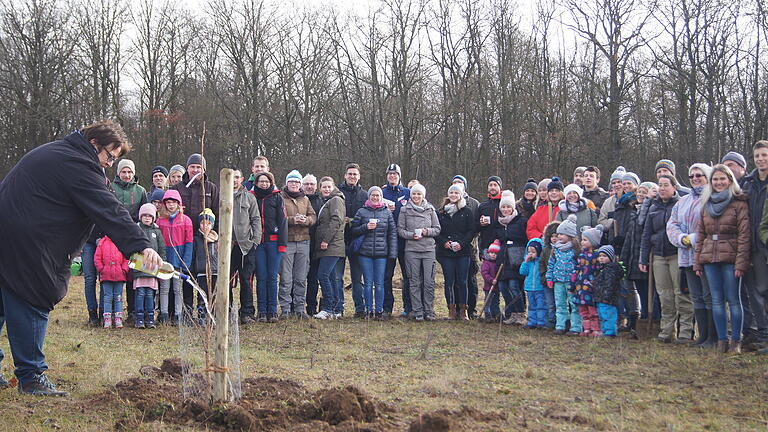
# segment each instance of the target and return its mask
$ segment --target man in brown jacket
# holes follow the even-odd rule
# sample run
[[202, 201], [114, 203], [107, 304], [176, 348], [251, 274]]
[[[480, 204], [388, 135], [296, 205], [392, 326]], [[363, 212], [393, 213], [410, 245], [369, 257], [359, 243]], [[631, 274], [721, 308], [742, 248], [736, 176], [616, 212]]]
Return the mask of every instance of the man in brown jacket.
[[302, 176], [297, 170], [293, 170], [286, 176], [286, 185], [281, 192], [284, 202], [288, 227], [288, 239], [285, 253], [282, 259], [280, 275], [279, 293], [278, 298], [281, 311], [280, 319], [284, 319], [293, 316], [301, 318], [309, 318], [305, 311], [307, 278], [310, 261], [310, 239], [309, 228], [316, 223], [316, 214], [309, 199], [301, 189]]

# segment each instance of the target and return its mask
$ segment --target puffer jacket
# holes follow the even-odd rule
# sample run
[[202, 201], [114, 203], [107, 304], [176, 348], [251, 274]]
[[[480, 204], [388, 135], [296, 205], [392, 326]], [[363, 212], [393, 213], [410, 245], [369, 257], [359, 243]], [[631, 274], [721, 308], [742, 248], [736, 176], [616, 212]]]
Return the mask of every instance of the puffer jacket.
[[127, 281], [129, 272], [128, 261], [118, 249], [109, 237], [103, 237], [99, 242], [94, 255], [94, 262], [96, 269], [99, 274], [101, 281], [118, 282], [123, 282]]
[[621, 286], [621, 281], [624, 277], [624, 269], [619, 263], [613, 262], [603, 265], [599, 265], [597, 275], [592, 284], [593, 290], [593, 302], [607, 304], [618, 306], [619, 302], [619, 297]]
[[[302, 193], [296, 198], [292, 198], [285, 189], [281, 193], [284, 202], [286, 217], [288, 225], [287, 241], [294, 242], [306, 241], [310, 239], [310, 227], [316, 223], [316, 214], [308, 197]], [[294, 218], [296, 214], [302, 214], [306, 216], [305, 222], [301, 223], [297, 223]]]
[[256, 198], [261, 216], [262, 226], [262, 234], [261, 243], [272, 242], [276, 242], [278, 247], [278, 252], [284, 253], [287, 245], [287, 235], [288, 225], [285, 210], [284, 202], [278, 189], [274, 187], [268, 192], [257, 191], [258, 187], [255, 187], [251, 192]]
[[[138, 222], [137, 224], [150, 242], [150, 247], [160, 255], [163, 261], [167, 261], [167, 254], [165, 242], [162, 233], [156, 224], [148, 225]], [[150, 275], [139, 271], [133, 270], [132, 273], [134, 279], [141, 277], [147, 277]]]
[[641, 242], [639, 264], [648, 265], [651, 251], [655, 256], [666, 257], [676, 255], [678, 250], [669, 240], [666, 229], [667, 223], [671, 217], [672, 211], [679, 198], [677, 193], [665, 203], [659, 198], [654, 199], [650, 207], [644, 228]]
[[[354, 236], [364, 235], [364, 239], [358, 253], [363, 256], [377, 258], [386, 257], [392, 259], [397, 258], [398, 254], [397, 243], [397, 230], [392, 213], [386, 205], [379, 208], [369, 207], [368, 204], [358, 210], [352, 223], [352, 231]], [[369, 230], [367, 225], [371, 219], [378, 219], [376, 226], [373, 230]]]
[[[701, 219], [702, 209], [701, 195], [705, 187], [701, 186], [693, 189], [691, 194], [681, 197], [673, 208], [672, 212], [666, 227], [668, 240], [678, 249], [678, 265], [681, 269], [693, 266], [694, 262], [694, 250], [697, 240], [697, 229]], [[688, 236], [691, 242], [691, 247], [684, 245], [682, 241], [685, 236]]]
[[[520, 275], [525, 277], [524, 286], [524, 291], [542, 291], [546, 285], [542, 283], [540, 276], [539, 269], [541, 259], [538, 255], [533, 261], [524, 261], [519, 270]], [[532, 243], [539, 243], [543, 247], [543, 241], [537, 238], [533, 238], [527, 243], [526, 250], [534, 244]]]
[[698, 240], [695, 249], [694, 270], [703, 271], [703, 265], [713, 263], [730, 263], [735, 264], [735, 268], [744, 272], [748, 271], [751, 266], [750, 252], [751, 244], [750, 240], [751, 234], [750, 230], [749, 211], [746, 196], [741, 195], [733, 198], [719, 218], [712, 218], [704, 208], [702, 218], [697, 229]]
[[582, 197], [578, 212], [571, 213], [567, 210], [566, 201], [562, 199], [558, 206], [560, 210], [555, 218], [557, 220], [561, 222], [565, 221], [570, 214], [575, 214], [577, 218], [576, 224], [577, 226], [577, 232], [581, 232], [582, 227], [588, 226], [589, 227], [595, 227], [598, 222], [598, 212], [591, 208], [593, 205], [586, 199]]
[[553, 252], [548, 262], [546, 276], [547, 281], [566, 283], [570, 285], [574, 284], [572, 278], [576, 270], [576, 256], [574, 248], [572, 247], [566, 250], [560, 250], [557, 248], [553, 247]]
[[540, 279], [543, 286], [547, 287], [547, 278], [546, 278], [548, 263], [552, 254], [553, 248], [550, 241], [552, 234], [556, 233], [557, 228], [561, 222], [553, 221], [546, 226], [542, 235], [543, 248], [540, 259], [539, 268]]
[[[418, 253], [435, 252], [435, 242], [434, 238], [440, 233], [440, 225], [435, 208], [429, 202], [423, 201], [423, 205], [419, 207], [415, 206], [410, 200], [400, 210], [397, 225], [397, 229], [399, 237], [405, 240], [405, 251]], [[426, 228], [428, 234], [417, 241], [413, 238], [416, 230], [420, 230]]]
[[126, 208], [135, 222], [139, 222], [138, 213], [140, 207], [148, 202], [146, 191], [142, 186], [138, 184], [138, 180], [134, 175], [134, 179], [130, 182], [125, 182], [118, 177], [117, 176], [113, 181], [110, 186], [118, 199]]
[[[628, 229], [624, 237], [624, 241], [621, 247], [620, 254], [620, 259], [627, 268], [627, 279], [637, 281], [647, 280], [648, 276], [647, 273], [643, 272], [639, 269], [640, 255], [640, 247], [642, 239], [643, 228], [638, 221], [640, 209], [638, 209], [633, 212], [627, 212], [628, 218], [626, 222]], [[641, 204], [636, 204], [636, 207], [641, 207]]]
[[[453, 257], [470, 256], [472, 252], [471, 247], [471, 243], [474, 237], [475, 229], [476, 225], [471, 211], [468, 206], [464, 206], [455, 213], [452, 216], [443, 210], [438, 210], [438, 218], [441, 229], [439, 234], [436, 238], [436, 255], [439, 257]], [[455, 252], [444, 247], [446, 242], [458, 242], [461, 246], [461, 250]]]
[[[346, 215], [344, 195], [335, 187], [328, 198], [320, 208], [318, 212], [315, 234], [315, 242], [314, 257], [317, 259], [324, 257], [345, 257], [345, 219]], [[324, 250], [320, 249], [321, 243], [328, 243], [328, 248]]]
[[560, 209], [556, 204], [551, 206], [547, 203], [538, 207], [531, 218], [528, 221], [526, 232], [528, 239], [538, 238], [542, 238], [545, 227], [551, 222], [557, 220], [556, 217]]

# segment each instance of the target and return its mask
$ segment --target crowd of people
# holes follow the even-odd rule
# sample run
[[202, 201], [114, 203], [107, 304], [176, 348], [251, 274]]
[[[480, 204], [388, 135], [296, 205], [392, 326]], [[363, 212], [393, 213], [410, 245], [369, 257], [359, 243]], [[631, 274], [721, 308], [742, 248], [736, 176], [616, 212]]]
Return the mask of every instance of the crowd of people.
[[[655, 178], [644, 179], [620, 166], [610, 174], [607, 191], [600, 187], [601, 170], [594, 166], [577, 167], [570, 182], [559, 176], [525, 182], [520, 199], [495, 175], [487, 179], [487, 196], [482, 203], [469, 195], [465, 176], [457, 175], [429, 199], [425, 185], [413, 179], [404, 186], [400, 166], [391, 163], [386, 169], [387, 184], [363, 189], [361, 168], [355, 163], [347, 164], [342, 181], [291, 171], [280, 189], [265, 156], [255, 157], [249, 174], [234, 168], [233, 242], [231, 271], [239, 296], [241, 323], [272, 322], [288, 318], [339, 319], [346, 315], [364, 319], [384, 320], [394, 316], [394, 269], [401, 268], [402, 316], [415, 321], [435, 321], [435, 265], [442, 267], [448, 319], [510, 324], [553, 330], [555, 334], [611, 338], [623, 331], [636, 340], [638, 319], [660, 319], [659, 341], [740, 353], [742, 348], [764, 352], [768, 346], [768, 248], [768, 211], [764, 211], [768, 181], [768, 141], [758, 141], [753, 147], [754, 170], [747, 174], [747, 158], [731, 151], [717, 164], [694, 163], [688, 170], [689, 188], [681, 184], [674, 161], [662, 159], [655, 165]], [[206, 160], [199, 154], [192, 154], [184, 166], [154, 167], [149, 191], [138, 184], [134, 162], [121, 158], [111, 188], [160, 255], [179, 271], [193, 277], [205, 291], [216, 282], [218, 187], [206, 176]], [[205, 319], [205, 300], [179, 279], [158, 280], [128, 269], [126, 260], [111, 240], [96, 229], [81, 251], [89, 320], [94, 325], [122, 327], [125, 319], [137, 327], [155, 328], [156, 297], [159, 323], [177, 324], [185, 311], [196, 311], [198, 319]], [[349, 264], [353, 304], [345, 307], [344, 272]], [[479, 299], [478, 275], [485, 297]], [[99, 300], [96, 294], [97, 277], [101, 282]]]

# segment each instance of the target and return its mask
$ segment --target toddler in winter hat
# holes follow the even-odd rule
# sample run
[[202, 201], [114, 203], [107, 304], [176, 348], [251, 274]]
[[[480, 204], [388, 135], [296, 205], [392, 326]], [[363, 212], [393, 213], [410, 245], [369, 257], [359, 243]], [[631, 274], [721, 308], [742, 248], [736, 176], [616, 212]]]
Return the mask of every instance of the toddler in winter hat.
[[612, 245], [605, 245], [601, 246], [598, 250], [598, 254], [603, 254], [607, 256], [612, 263], [615, 259], [615, 251]]
[[497, 255], [500, 251], [501, 250], [501, 246], [500, 242], [497, 238], [489, 246], [487, 250], [488, 253], [491, 254]]
[[582, 227], [582, 238], [588, 240], [594, 250], [600, 246], [604, 228], [603, 226], [598, 224], [596, 227]]
[[556, 230], [557, 234], [561, 234], [566, 235], [573, 238], [577, 237], [578, 234], [577, 229], [577, 219], [576, 215], [572, 214], [568, 216], [568, 218], [559, 225]]

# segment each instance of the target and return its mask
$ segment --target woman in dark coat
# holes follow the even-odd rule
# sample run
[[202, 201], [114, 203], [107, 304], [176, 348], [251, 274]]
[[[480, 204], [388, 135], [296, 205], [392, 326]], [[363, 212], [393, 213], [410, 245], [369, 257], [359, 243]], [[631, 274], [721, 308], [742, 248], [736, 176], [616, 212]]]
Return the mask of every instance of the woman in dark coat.
[[[37, 147], [22, 158], [0, 184], [0, 200], [5, 208], [0, 213], [0, 238], [14, 247], [0, 248], [0, 259], [3, 263], [3, 270], [0, 274], [0, 311], [4, 311], [4, 318], [21, 394], [67, 396], [66, 392], [59, 392], [44, 373], [48, 368], [42, 351], [49, 313], [66, 294], [71, 259], [79, 252], [96, 224], [109, 236], [126, 258], [137, 251], [143, 253], [145, 262], [154, 267], [159, 267], [161, 259], [124, 207], [109, 189], [103, 170], [130, 150], [122, 127], [110, 121], [103, 121], [74, 132], [63, 139]], [[7, 382], [0, 376], [0, 386]]]
[[467, 284], [472, 241], [475, 231], [474, 216], [465, 203], [463, 186], [455, 184], [448, 189], [448, 195], [438, 210], [438, 218], [441, 229], [439, 234], [436, 238], [436, 256], [443, 270], [445, 281], [445, 293], [450, 319], [469, 320], [467, 308], [467, 299], [468, 293]]

